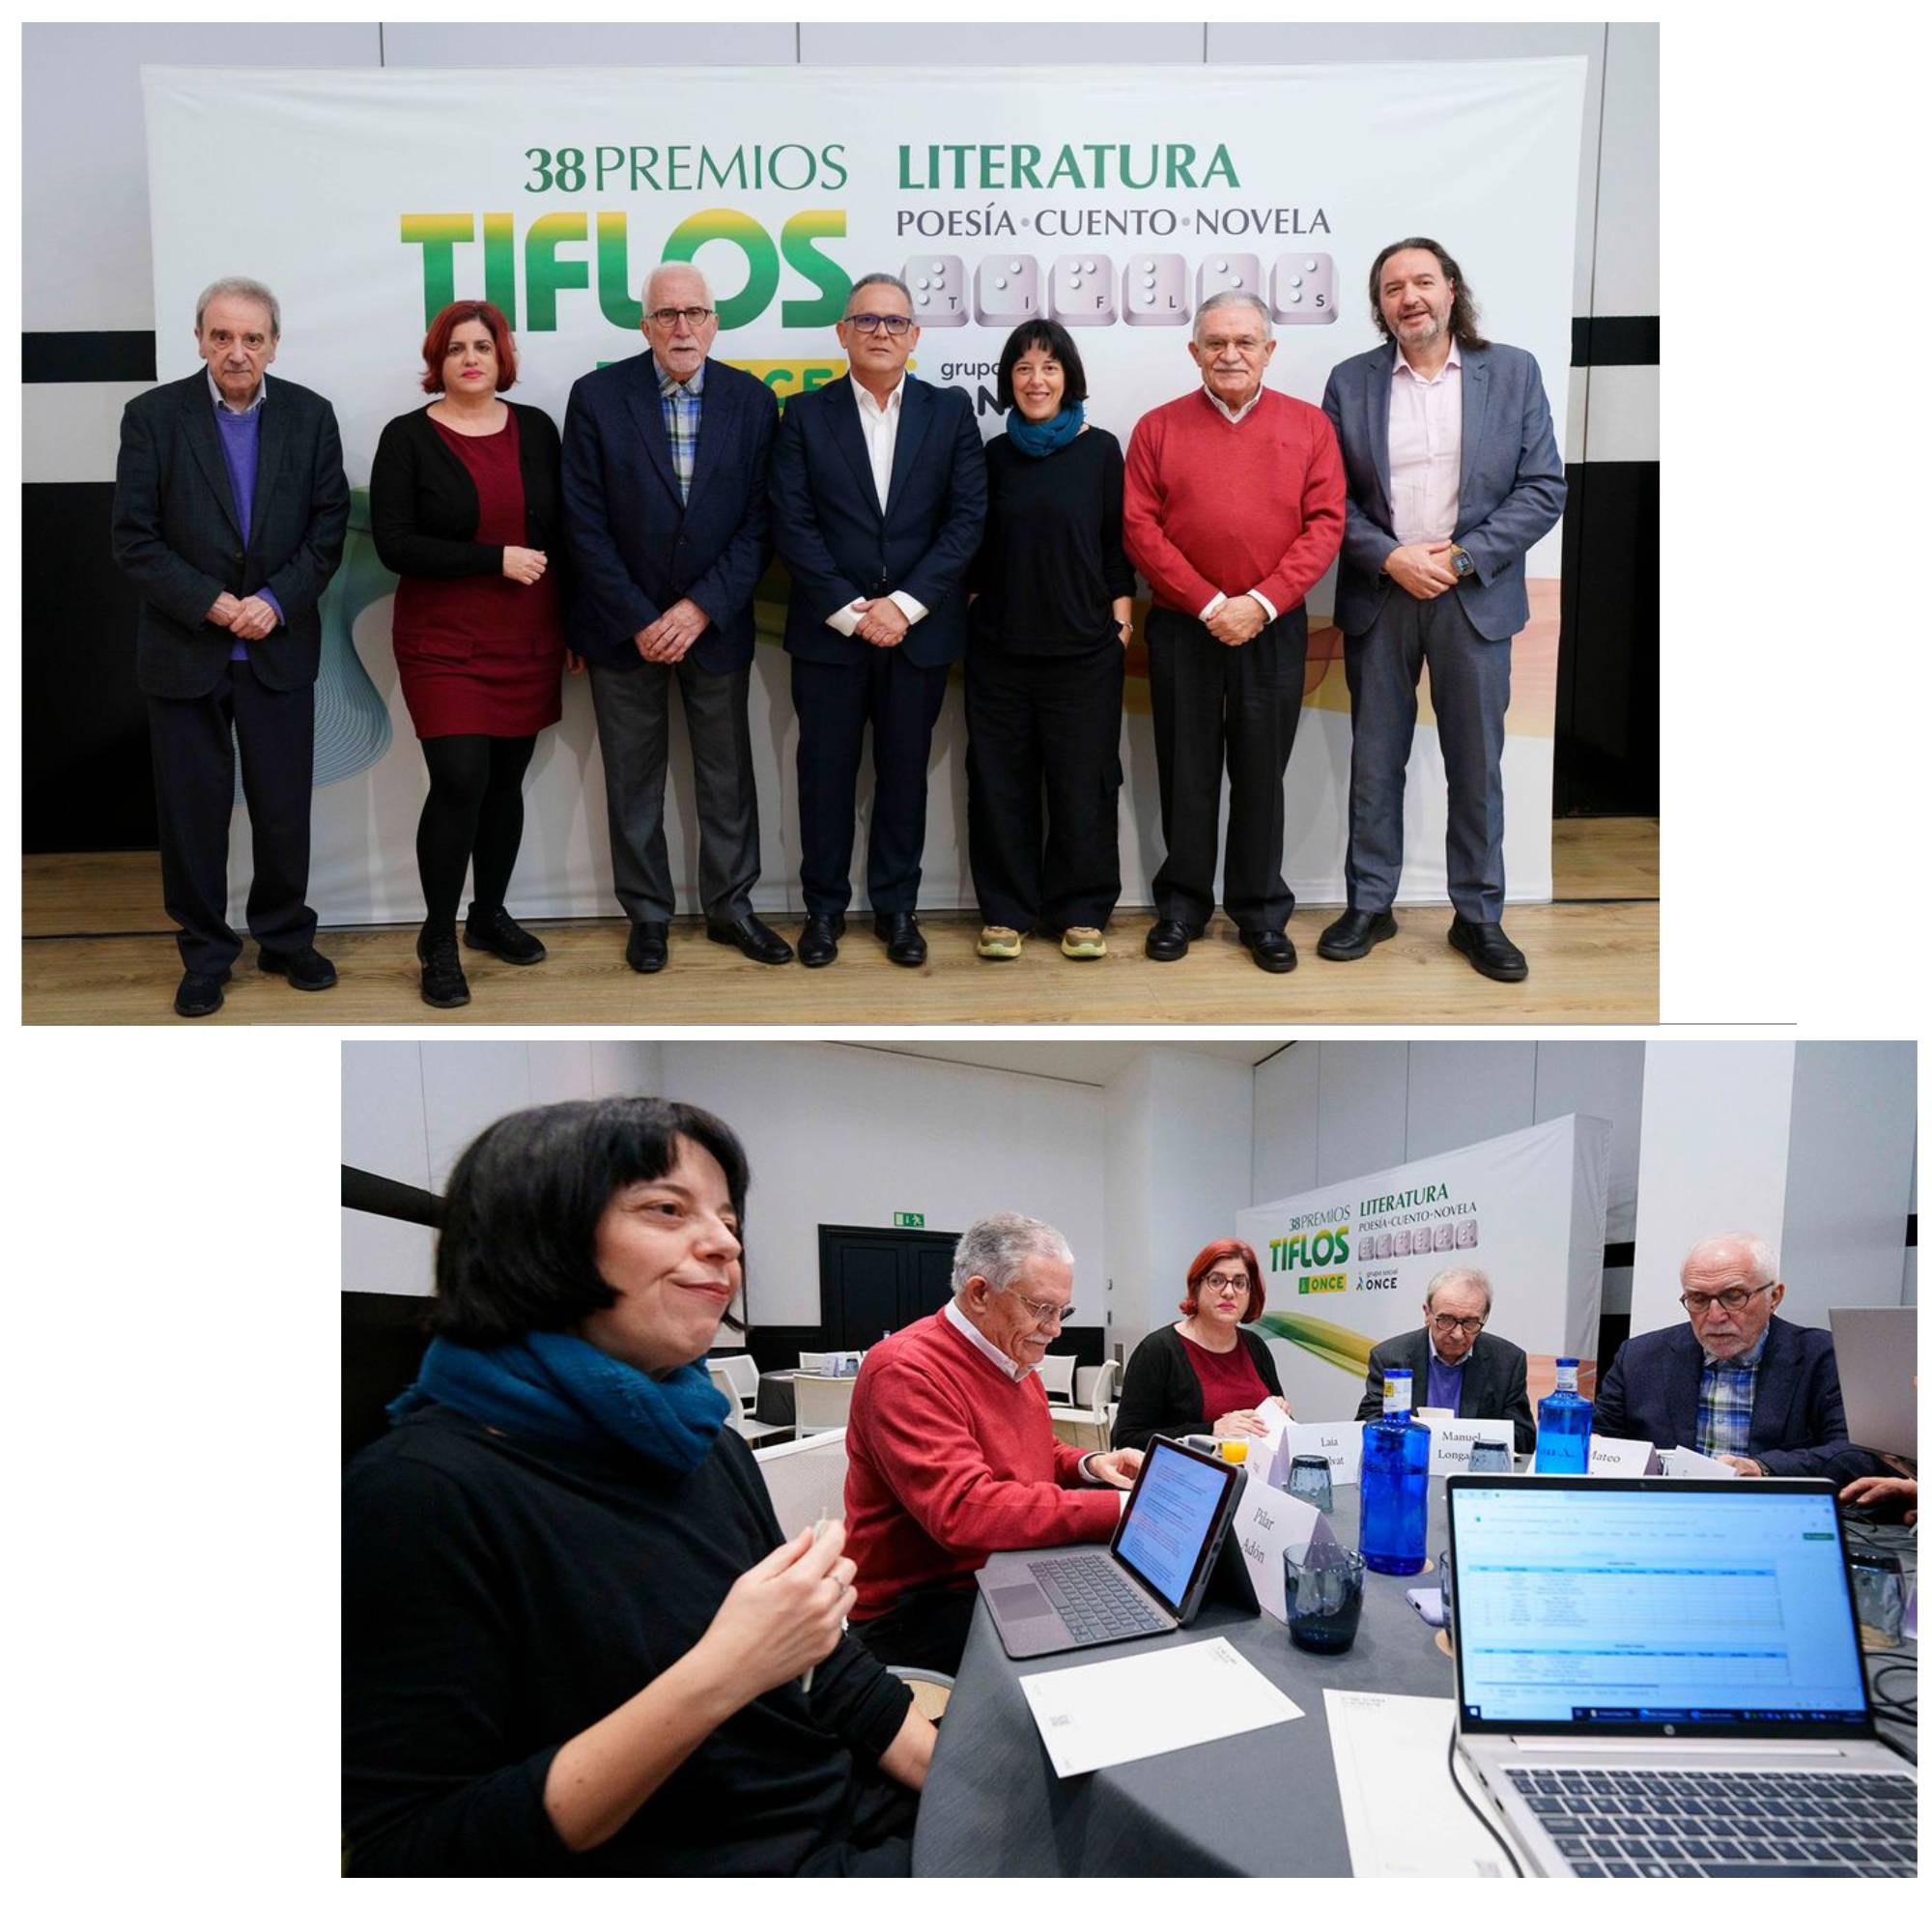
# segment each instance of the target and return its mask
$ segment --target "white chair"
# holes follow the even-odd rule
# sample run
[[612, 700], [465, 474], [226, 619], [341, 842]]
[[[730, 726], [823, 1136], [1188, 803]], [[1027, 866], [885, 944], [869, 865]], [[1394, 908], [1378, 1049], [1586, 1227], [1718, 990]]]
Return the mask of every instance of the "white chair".
[[1074, 1400], [1074, 1385], [1077, 1358], [1071, 1354], [1062, 1355], [1046, 1354], [1039, 1365], [1039, 1376], [1050, 1402], [1071, 1404]]
[[825, 1431], [844, 1428], [848, 1418], [856, 1378], [814, 1375], [802, 1372], [793, 1378], [795, 1407], [795, 1433], [800, 1440]]
[[1087, 1399], [1080, 1404], [1049, 1405], [1049, 1412], [1058, 1437], [1084, 1450], [1105, 1450], [1111, 1446], [1111, 1414], [1118, 1405], [1113, 1399], [1120, 1365], [1110, 1359], [1094, 1370], [1080, 1370], [1080, 1375], [1094, 1377], [1087, 1386]]
[[748, 1352], [707, 1359], [707, 1370], [722, 1370], [740, 1399], [742, 1408], [748, 1411], [755, 1408], [759, 1392], [759, 1373], [754, 1360]]
[[826, 1373], [828, 1366], [828, 1356], [823, 1353], [809, 1353], [801, 1352], [798, 1358], [798, 1373], [817, 1375]]
[[843, 1491], [846, 1466], [845, 1431], [840, 1428], [817, 1433], [808, 1439], [753, 1450], [783, 1534], [789, 1538], [813, 1525], [821, 1517], [843, 1520]]
[[731, 1406], [727, 1421], [747, 1440], [754, 1443], [769, 1438], [781, 1437], [790, 1433], [781, 1425], [763, 1423], [752, 1418], [743, 1398], [731, 1378], [723, 1368], [714, 1363], [706, 1362], [713, 1386], [725, 1396]]

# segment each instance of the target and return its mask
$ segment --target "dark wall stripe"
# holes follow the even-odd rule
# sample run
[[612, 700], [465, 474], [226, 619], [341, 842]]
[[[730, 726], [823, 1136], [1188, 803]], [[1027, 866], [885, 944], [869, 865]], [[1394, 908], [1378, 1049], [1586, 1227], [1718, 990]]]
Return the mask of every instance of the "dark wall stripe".
[[155, 331], [117, 331], [24, 332], [22, 339], [22, 380], [26, 383], [66, 384], [99, 382], [154, 382], [156, 377], [156, 352]]
[[1660, 319], [1656, 317], [1574, 317], [1572, 366], [1654, 366], [1660, 363]]
[[1605, 1268], [1625, 1268], [1634, 1266], [1634, 1241], [1606, 1243], [1604, 1251], [1603, 1264]]

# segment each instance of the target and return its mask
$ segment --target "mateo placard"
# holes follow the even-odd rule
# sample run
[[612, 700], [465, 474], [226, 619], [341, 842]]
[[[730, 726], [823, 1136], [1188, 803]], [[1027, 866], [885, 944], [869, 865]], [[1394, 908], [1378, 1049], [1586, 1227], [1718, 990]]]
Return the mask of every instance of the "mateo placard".
[[1593, 1475], [1633, 1476], [1660, 1473], [1662, 1466], [1650, 1441], [1608, 1437], [1593, 1434], [1590, 1439], [1588, 1472]]

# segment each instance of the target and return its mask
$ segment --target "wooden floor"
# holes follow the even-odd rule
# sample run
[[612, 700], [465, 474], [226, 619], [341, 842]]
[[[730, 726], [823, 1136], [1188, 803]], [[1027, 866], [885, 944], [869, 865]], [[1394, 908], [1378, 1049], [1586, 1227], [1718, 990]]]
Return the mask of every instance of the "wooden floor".
[[[1655, 819], [1560, 821], [1554, 828], [1554, 903], [1510, 908], [1506, 928], [1530, 959], [1530, 978], [1515, 987], [1485, 980], [1446, 946], [1447, 906], [1398, 908], [1399, 935], [1358, 963], [1321, 961], [1314, 942], [1336, 909], [1301, 906], [1289, 925], [1302, 963], [1291, 976], [1262, 975], [1221, 918], [1182, 961], [1158, 966], [1141, 952], [1148, 914], [1119, 915], [1110, 927], [1108, 958], [1071, 963], [1050, 943], [1030, 940], [1017, 962], [981, 962], [973, 951], [978, 922], [967, 915], [923, 915], [931, 955], [917, 971], [892, 966], [863, 917], [852, 920], [838, 962], [822, 970], [761, 967], [706, 939], [697, 921], [674, 923], [668, 969], [643, 978], [624, 965], [622, 920], [533, 923], [551, 952], [545, 965], [522, 970], [466, 952], [472, 1004], [445, 1014], [419, 1001], [412, 926], [333, 929], [319, 936], [342, 975], [335, 990], [307, 996], [254, 969], [254, 947], [246, 947], [220, 1014], [184, 1023], [170, 1009], [180, 963], [159, 901], [154, 853], [28, 857], [23, 873], [23, 1018], [28, 1024], [279, 1024], [435, 1026], [603, 1024], [657, 1029], [677, 1026], [1258, 1025], [1297, 1029], [1326, 1025], [1652, 1024], [1659, 1018], [1658, 825]], [[773, 923], [795, 940], [798, 921]]]

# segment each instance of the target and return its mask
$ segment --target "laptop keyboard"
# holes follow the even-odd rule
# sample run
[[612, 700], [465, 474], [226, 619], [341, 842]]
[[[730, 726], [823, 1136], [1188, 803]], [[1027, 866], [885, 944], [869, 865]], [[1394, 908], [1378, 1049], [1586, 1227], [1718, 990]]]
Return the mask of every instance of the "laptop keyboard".
[[1128, 1637], [1168, 1629], [1168, 1622], [1153, 1613], [1108, 1560], [1096, 1551], [1085, 1555], [1029, 1564], [1031, 1576], [1054, 1605], [1072, 1637], [1081, 1642]]
[[1911, 1877], [1916, 1875], [1916, 1782], [1905, 1776], [1778, 1772], [1717, 1773], [1591, 1770], [1533, 1770], [1511, 1767], [1506, 1776], [1578, 1877]]

